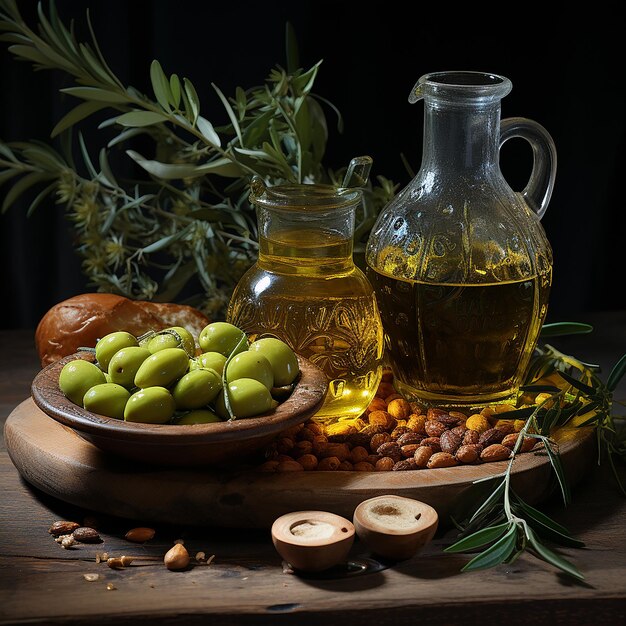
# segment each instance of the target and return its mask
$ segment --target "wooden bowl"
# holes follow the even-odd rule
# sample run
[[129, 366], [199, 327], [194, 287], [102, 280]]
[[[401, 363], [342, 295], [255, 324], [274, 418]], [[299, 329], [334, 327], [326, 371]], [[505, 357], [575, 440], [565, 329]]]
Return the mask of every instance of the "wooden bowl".
[[275, 409], [255, 417], [208, 424], [182, 425], [161, 425], [129, 422], [92, 413], [71, 402], [58, 387], [59, 374], [66, 363], [78, 359], [93, 361], [93, 354], [82, 352], [66, 357], [48, 366], [39, 372], [33, 381], [31, 391], [35, 404], [48, 415], [60, 423], [73, 429], [82, 437], [104, 451], [142, 462], [171, 466], [223, 465], [240, 463], [246, 456], [270, 443], [276, 434], [290, 427], [304, 422], [322, 406], [327, 387], [327, 380], [323, 371], [306, 359], [298, 355], [300, 377], [291, 395]]

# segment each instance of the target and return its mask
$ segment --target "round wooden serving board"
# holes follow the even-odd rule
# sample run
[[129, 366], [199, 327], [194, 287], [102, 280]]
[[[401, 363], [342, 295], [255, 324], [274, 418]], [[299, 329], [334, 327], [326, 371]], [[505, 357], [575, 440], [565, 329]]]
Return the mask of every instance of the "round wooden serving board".
[[[393, 494], [417, 499], [435, 507], [443, 523], [466, 498], [473, 481], [502, 472], [506, 467], [506, 462], [438, 469], [400, 472], [299, 472], [280, 474], [205, 468], [162, 468], [136, 463], [106, 454], [68, 428], [48, 417], [29, 398], [16, 407], [8, 418], [5, 427], [5, 440], [10, 457], [23, 478], [42, 491], [64, 501], [90, 510], [145, 522], [252, 528], [269, 528], [275, 519], [288, 512], [316, 509], [328, 511], [351, 519], [356, 506], [365, 499], [384, 494]], [[530, 503], [540, 501], [552, 491], [553, 484], [549, 460], [543, 451], [521, 454], [515, 461], [512, 478], [515, 491]], [[574, 484], [582, 477], [594, 458], [594, 441], [592, 428], [563, 428], [557, 434], [562, 460], [569, 483]]]

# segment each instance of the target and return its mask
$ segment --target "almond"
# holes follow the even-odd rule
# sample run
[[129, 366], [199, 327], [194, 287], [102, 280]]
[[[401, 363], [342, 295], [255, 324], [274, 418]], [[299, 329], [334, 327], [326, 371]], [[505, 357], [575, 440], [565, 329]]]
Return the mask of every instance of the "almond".
[[436, 420], [437, 419], [432, 419], [425, 422], [425, 428], [426, 432], [429, 437], [440, 437], [442, 433], [446, 431], [447, 427], [442, 423]]
[[130, 530], [125, 534], [125, 539], [132, 542], [143, 543], [150, 540], [154, 538], [155, 534], [155, 530], [151, 528], [147, 527], [138, 527]]
[[406, 458], [412, 458], [414, 455], [416, 450], [420, 447], [418, 443], [411, 443], [413, 444], [408, 444], [401, 446], [401, 451], [402, 455]]
[[506, 434], [503, 431], [496, 428], [490, 428], [482, 433], [479, 439], [479, 443], [486, 447], [487, 447], [493, 444], [500, 444]]
[[88, 527], [80, 527], [75, 529], [72, 533], [72, 536], [76, 542], [77, 541], [81, 543], [98, 543], [102, 541], [98, 533], [95, 529]]
[[449, 453], [453, 455], [461, 444], [462, 439], [459, 435], [451, 431], [446, 431], [440, 436], [440, 441], [441, 451]]
[[448, 415], [448, 412], [442, 409], [434, 408], [432, 407], [427, 409], [426, 415], [428, 420], [432, 420], [437, 419], [437, 417], [444, 415]]
[[390, 442], [391, 438], [389, 433], [379, 433], [372, 436], [369, 444], [371, 451], [375, 451], [381, 446], [385, 443]]
[[424, 435], [411, 431], [403, 434], [397, 440], [398, 445], [403, 446], [409, 444], [419, 444], [424, 439]]
[[164, 563], [168, 569], [173, 571], [185, 569], [189, 565], [190, 559], [188, 552], [182, 544], [176, 544], [164, 555]]
[[450, 467], [457, 465], [458, 463], [454, 456], [448, 453], [444, 452], [433, 453], [428, 462], [426, 466], [430, 469]]
[[370, 441], [371, 437], [361, 432], [348, 435], [347, 441], [353, 448], [358, 447], [363, 447], [369, 450]]
[[406, 459], [398, 462], [392, 467], [392, 471], [405, 471], [412, 470], [416, 469], [416, 464], [414, 458], [409, 458], [411, 459]]
[[462, 444], [465, 445], [471, 444], [475, 444], [479, 443], [480, 438], [480, 434], [477, 430], [467, 429], [463, 435]]
[[402, 459], [402, 455], [400, 447], [395, 441], [391, 441], [381, 445], [376, 451], [380, 455], [384, 457], [391, 457], [394, 461], [398, 461]]
[[418, 468], [426, 468], [428, 461], [434, 452], [432, 448], [428, 446], [421, 446], [414, 452], [414, 459]]
[[476, 462], [480, 458], [480, 454], [482, 450], [482, 446], [479, 444], [466, 444], [460, 446], [456, 452], [455, 457], [459, 462], [467, 464]]
[[440, 441], [440, 437], [429, 437], [422, 440], [420, 446], [427, 446], [431, 448], [435, 452], [441, 452]]
[[519, 436], [518, 433], [510, 433], [505, 436], [501, 443], [504, 446], [510, 449], [513, 449], [516, 443]]
[[480, 457], [482, 461], [487, 462], [501, 461], [506, 460], [510, 457], [511, 451], [510, 449], [500, 444], [493, 444], [486, 447], [481, 453]]
[[71, 534], [74, 530], [80, 527], [78, 523], [70, 521], [55, 521], [50, 527], [48, 532], [54, 536], [57, 537], [61, 535], [67, 535]]

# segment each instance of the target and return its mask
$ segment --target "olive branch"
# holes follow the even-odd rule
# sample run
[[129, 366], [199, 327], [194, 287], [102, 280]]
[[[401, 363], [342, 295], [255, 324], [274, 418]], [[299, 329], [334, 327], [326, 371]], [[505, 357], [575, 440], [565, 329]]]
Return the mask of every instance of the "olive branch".
[[[598, 366], [580, 361], [562, 353], [550, 345], [543, 345], [536, 350], [527, 375], [527, 384], [520, 389], [525, 393], [541, 394], [536, 404], [497, 415], [503, 419], [526, 419], [519, 434], [506, 469], [503, 474], [476, 482], [477, 490], [488, 493], [485, 498], [474, 503], [464, 520], [456, 524], [461, 537], [444, 551], [455, 553], [482, 550], [463, 567], [463, 571], [486, 569], [504, 563], [512, 563], [526, 550], [575, 579], [584, 580], [583, 576], [576, 566], [546, 545], [546, 541], [566, 547], [584, 547], [583, 543], [572, 536], [567, 529], [524, 501], [511, 487], [511, 474], [517, 454], [526, 436], [541, 441], [559, 485], [563, 502], [567, 505], [571, 498], [569, 488], [556, 443], [549, 437], [551, 433], [578, 417], [577, 427], [595, 427], [596, 431], [599, 464], [606, 458], [612, 468], [619, 490], [626, 495], [615, 466], [615, 457], [626, 459], [626, 439], [623, 426], [620, 430], [613, 415], [613, 393], [626, 371], [626, 353], [613, 367], [605, 383], [597, 376]], [[584, 324], [566, 322], [544, 325], [541, 338], [592, 332], [592, 327]], [[549, 377], [553, 380], [556, 374], [563, 384], [556, 385], [543, 382]], [[579, 378], [574, 377], [574, 372], [579, 372]]]
[[[24, 195], [30, 193], [29, 215], [51, 196], [64, 205], [76, 231], [83, 270], [94, 287], [133, 298], [171, 301], [182, 298], [213, 316], [223, 315], [233, 287], [258, 255], [256, 215], [247, 202], [249, 178], [258, 174], [267, 184], [315, 182], [340, 183], [345, 170], [330, 171], [322, 165], [329, 133], [324, 106], [336, 112], [339, 130], [344, 122], [333, 104], [312, 92], [321, 61], [305, 71], [299, 67], [296, 39], [289, 24], [286, 32], [287, 68], [275, 67], [263, 84], [246, 89], [238, 87], [230, 99], [213, 83], [212, 89], [228, 121], [219, 127], [204, 116], [197, 90], [188, 78], [165, 73], [157, 59], [150, 65], [151, 97], [121, 82], [103, 56], [87, 11], [91, 42], [78, 41], [73, 24], [65, 26], [51, 0], [47, 14], [39, 3], [37, 28], [33, 30], [22, 20], [16, 0], [0, 0], [0, 38], [17, 59], [32, 63], [35, 70], [59, 70], [72, 77], [74, 85], [60, 90], [62, 94], [80, 101], [55, 126], [51, 134], [59, 149], [40, 141], [0, 143], [0, 184], [11, 183], [0, 210], [6, 211]], [[356, 240], [363, 243], [381, 207], [395, 195], [396, 185], [380, 176], [376, 185], [368, 184], [357, 217]], [[98, 124], [104, 141], [94, 160], [81, 132], [71, 132], [104, 112], [110, 115]], [[140, 170], [140, 180], [118, 175], [132, 164]], [[151, 142], [153, 154], [146, 154], [145, 139]], [[137, 138], [143, 138], [142, 153], [136, 149]]]

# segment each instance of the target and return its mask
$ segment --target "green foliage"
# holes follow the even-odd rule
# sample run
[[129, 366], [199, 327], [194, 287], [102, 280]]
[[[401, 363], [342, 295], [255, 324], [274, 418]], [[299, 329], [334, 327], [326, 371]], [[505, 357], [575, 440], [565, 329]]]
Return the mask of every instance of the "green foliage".
[[[260, 175], [267, 184], [341, 181], [343, 171], [332, 172], [322, 165], [329, 133], [322, 103], [331, 104], [311, 93], [321, 62], [306, 71], [298, 67], [297, 48], [291, 27], [287, 27], [288, 72], [277, 66], [262, 85], [246, 89], [238, 87], [233, 98], [226, 97], [216, 84], [212, 87], [228, 121], [219, 127], [202, 115], [201, 101], [192, 82], [175, 74], [167, 75], [156, 59], [149, 68], [153, 96], [121, 83], [102, 55], [88, 18], [92, 42], [78, 42], [73, 29], [65, 27], [51, 1], [47, 16], [40, 3], [36, 32], [22, 20], [15, 0], [0, 0], [0, 39], [7, 42], [15, 57], [32, 63], [35, 69], [58, 69], [71, 76], [76, 84], [60, 91], [80, 101], [56, 125], [50, 134], [61, 142], [59, 151], [39, 142], [0, 143], [0, 182], [12, 185], [1, 208], [4, 212], [24, 193], [33, 194], [29, 214], [50, 194], [65, 206], [76, 231], [84, 271], [96, 289], [118, 293], [132, 298], [174, 301], [191, 280], [198, 282], [203, 294], [189, 301], [212, 315], [222, 315], [231, 292], [238, 279], [257, 257], [257, 218], [247, 202], [248, 182], [253, 175]], [[377, 185], [368, 184], [357, 219], [356, 240], [363, 243], [380, 209], [395, 194], [396, 186], [381, 176]], [[71, 131], [103, 111], [113, 115], [99, 124], [104, 134], [96, 164], [79, 131], [78, 141], [72, 141]], [[143, 173], [139, 180], [127, 180], [115, 174], [110, 158], [114, 149], [132, 160]], [[153, 154], [141, 154], [132, 148], [138, 135], [151, 140]]]
[[[565, 504], [570, 502], [570, 492], [556, 443], [550, 438], [551, 433], [578, 417], [577, 427], [595, 427], [598, 446], [598, 462], [606, 458], [611, 466], [619, 489], [626, 495], [615, 467], [615, 458], [626, 459], [626, 436], [622, 429], [618, 428], [613, 413], [613, 392], [626, 372], [626, 354], [619, 360], [610, 373], [605, 385], [596, 373], [597, 366], [584, 363], [575, 358], [561, 353], [549, 344], [537, 348], [530, 366], [525, 386], [520, 389], [524, 393], [543, 394], [536, 404], [497, 415], [504, 419], [525, 419], [526, 423], [521, 431], [506, 470], [501, 476], [481, 481], [475, 487], [476, 492], [486, 484], [487, 496], [476, 498], [463, 514], [464, 521], [456, 524], [460, 531], [460, 537], [446, 552], [470, 552], [483, 549], [462, 568], [467, 571], [489, 568], [504, 563], [510, 563], [526, 550], [572, 577], [583, 581], [583, 576], [573, 564], [547, 546], [546, 542], [568, 547], [584, 547], [583, 543], [571, 536], [567, 529], [522, 500], [510, 487], [511, 472], [524, 437], [534, 437], [541, 442], [550, 462]], [[544, 326], [542, 337], [586, 333], [593, 331], [590, 325], [566, 322]], [[563, 380], [558, 386], [541, 382], [549, 376], [552, 381], [556, 374]]]

